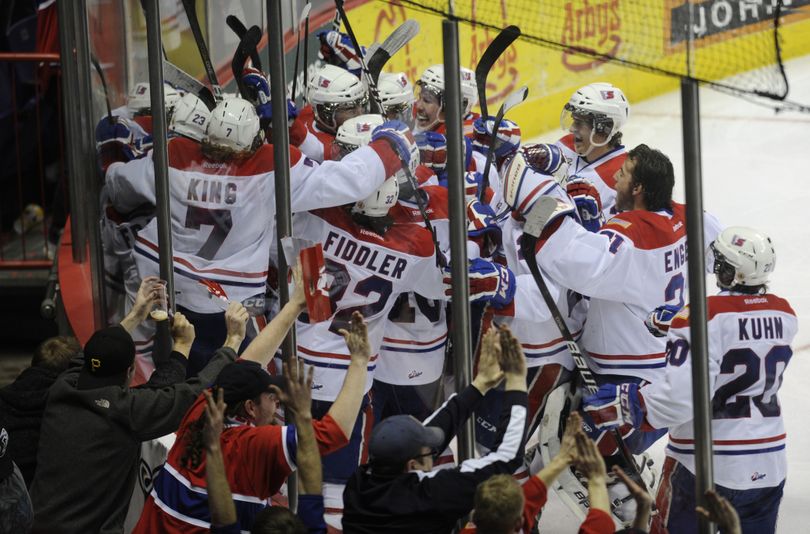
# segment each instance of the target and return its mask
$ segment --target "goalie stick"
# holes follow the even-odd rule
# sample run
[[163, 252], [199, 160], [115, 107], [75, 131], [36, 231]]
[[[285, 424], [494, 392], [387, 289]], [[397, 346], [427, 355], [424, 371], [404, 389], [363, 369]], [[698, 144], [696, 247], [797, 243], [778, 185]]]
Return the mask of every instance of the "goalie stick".
[[215, 99], [218, 102], [223, 99], [221, 87], [217, 79], [215, 70], [211, 62], [209, 51], [203, 37], [196, 11], [196, 0], [181, 0], [185, 11], [198, 49], [202, 60], [205, 71], [211, 85]]
[[[226, 18], [226, 23], [237, 36], [241, 42], [248, 30], [244, 25], [239, 18], [233, 15], [228, 15]], [[254, 48], [250, 53], [251, 62], [253, 67], [260, 71], [263, 71], [261, 60], [257, 50]]]
[[408, 19], [399, 26], [377, 47], [372, 51], [371, 46], [368, 50], [369, 57], [368, 68], [371, 78], [377, 83], [381, 72], [384, 66], [393, 55], [407, 44], [412, 39], [417, 35], [420, 29], [419, 23], [413, 19]]
[[[291, 99], [294, 103], [296, 99], [298, 78], [299, 54], [301, 46], [301, 37], [300, 24], [302, 20], [306, 21], [306, 31], [304, 38], [305, 44], [308, 37], [308, 24], [309, 14], [311, 7], [311, 3], [307, 2], [302, 10], [300, 17], [296, 26], [297, 40], [296, 50], [294, 64], [294, 72]], [[305, 79], [303, 85], [306, 86], [306, 79], [307, 67], [306, 62], [307, 58], [305, 56], [304, 73], [304, 77]]]
[[[557, 200], [547, 196], [542, 196], [535, 204], [527, 214], [520, 245], [521, 252], [546, 305], [550, 312], [571, 354], [579, 374], [589, 394], [594, 394], [598, 391], [599, 387], [585, 360], [584, 356], [572, 335], [539, 270], [535, 254], [536, 242], [557, 205]], [[650, 490], [641, 476], [639, 468], [633, 456], [627, 447], [618, 429], [612, 429], [612, 434], [619, 450], [620, 455], [630, 473], [631, 478], [649, 494]]]
[[96, 56], [91, 53], [90, 58], [91, 62], [99, 77], [105, 97], [105, 101], [107, 113], [110, 124], [113, 124], [115, 121], [111, 110], [111, 106], [109, 94], [105, 76], [102, 68]]
[[164, 81], [177, 88], [196, 95], [206, 106], [209, 110], [213, 110], [216, 105], [216, 100], [210, 89], [204, 85], [198, 80], [180, 69], [180, 68], [164, 59], [163, 62], [163, 69]]
[[[497, 140], [497, 136], [500, 123], [507, 112], [525, 100], [528, 93], [528, 88], [523, 86], [508, 96], [501, 105], [493, 123], [493, 131], [491, 132], [488, 145], [489, 149], [486, 158], [481, 186], [478, 191], [478, 201], [483, 202], [486, 190], [489, 184], [489, 174], [492, 163], [494, 159], [494, 151]], [[485, 114], [483, 117], [485, 128], [487, 120]]]
[[260, 28], [254, 25], [248, 30], [244, 34], [234, 54], [231, 65], [232, 71], [239, 90], [240, 95], [244, 98], [250, 100], [248, 92], [242, 78], [243, 71], [248, 58], [256, 53], [256, 48], [261, 38], [262, 32]]
[[520, 29], [514, 25], [510, 25], [503, 29], [493, 40], [489, 45], [482, 56], [475, 70], [475, 77], [479, 99], [479, 105], [483, 116], [486, 120], [488, 116], [486, 97], [486, 80], [489, 73], [496, 62], [503, 53], [521, 34]]
[[[363, 54], [344, 9], [344, 0], [335, 0], [336, 8], [346, 28], [346, 31], [356, 51], [364, 73], [368, 81], [372, 104], [372, 113], [376, 113], [383, 114], [383, 109], [380, 98], [378, 89], [375, 81], [371, 76]], [[434, 228], [427, 214], [427, 209], [424, 199], [419, 192], [418, 182], [411, 172], [407, 164], [402, 167], [410, 186], [414, 191], [415, 200], [426, 227], [431, 233], [439, 267], [443, 264], [445, 259], [439, 246]], [[405, 158], [392, 143], [391, 145], [400, 158], [404, 164]]]

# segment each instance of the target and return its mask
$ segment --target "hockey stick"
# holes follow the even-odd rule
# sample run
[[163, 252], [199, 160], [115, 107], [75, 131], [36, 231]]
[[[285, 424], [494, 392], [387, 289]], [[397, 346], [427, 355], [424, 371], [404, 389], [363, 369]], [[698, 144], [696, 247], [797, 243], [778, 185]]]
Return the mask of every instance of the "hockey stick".
[[371, 95], [371, 112], [382, 114], [383, 110], [376, 82], [371, 76], [361, 48], [354, 32], [346, 15], [344, 5], [344, 0], [335, 0], [335, 4], [339, 15], [342, 19], [347, 32], [354, 47], [360, 62], [362, 70], [368, 82], [370, 97]]
[[[226, 23], [241, 41], [249, 30], [244, 25], [239, 18], [233, 15], [228, 15], [226, 18]], [[253, 67], [262, 72], [262, 65], [260, 57], [258, 53], [254, 48], [250, 53], [251, 62]]]
[[308, 53], [309, 31], [309, 14], [306, 15], [304, 26], [303, 64], [302, 67], [304, 78], [302, 85], [303, 87], [303, 98], [306, 103], [308, 95]]
[[115, 121], [111, 111], [111, 106], [107, 83], [106, 84], [106, 79], [101, 66], [96, 56], [92, 52], [90, 56], [93, 66], [97, 73], [101, 82], [105, 98], [105, 101], [108, 117], [110, 124], [113, 124]]
[[243, 36], [234, 54], [231, 65], [233, 74], [242, 98], [249, 99], [249, 95], [242, 78], [245, 64], [249, 56], [256, 53], [256, 47], [261, 38], [262, 32], [258, 26], [252, 26]]
[[177, 88], [194, 94], [211, 110], [216, 106], [216, 100], [210, 89], [204, 85], [198, 80], [168, 61], [164, 60], [163, 67], [164, 81]]
[[[525, 100], [528, 93], [528, 87], [524, 86], [507, 96], [501, 105], [493, 123], [493, 130], [490, 135], [489, 144], [489, 148], [486, 159], [481, 185], [478, 192], [478, 201], [483, 202], [486, 190], [489, 184], [489, 173], [494, 157], [495, 145], [497, 141], [497, 136], [500, 123], [507, 112]], [[485, 126], [487, 119], [484, 114], [483, 118]]]
[[[535, 204], [526, 216], [520, 245], [521, 253], [550, 312], [572, 356], [578, 372], [590, 394], [594, 394], [598, 391], [599, 387], [585, 360], [584, 356], [573, 337], [540, 272], [537, 263], [535, 249], [536, 243], [557, 205], [557, 199], [543, 195]], [[618, 447], [619, 453], [630, 472], [630, 476], [649, 494], [650, 490], [640, 475], [640, 471], [632, 455], [624, 441], [618, 429], [614, 428], [611, 432]]]
[[205, 71], [211, 85], [215, 99], [218, 102], [223, 99], [221, 87], [217, 79], [215, 70], [211, 62], [209, 51], [203, 37], [199, 23], [196, 10], [196, 0], [182, 0], [183, 5], [198, 49], [202, 60]]
[[370, 47], [367, 53], [369, 54], [368, 68], [371, 76], [375, 83], [379, 81], [379, 76], [384, 66], [391, 57], [417, 35], [420, 29], [419, 23], [415, 20], [409, 19], [398, 27], [372, 52]]
[[[297, 41], [294, 65], [294, 70], [293, 83], [291, 95], [291, 100], [295, 103], [297, 92], [298, 71], [299, 61], [299, 54], [301, 46], [301, 40], [300, 23], [302, 19], [306, 21], [308, 27], [308, 21], [311, 5], [308, 1], [302, 10], [300, 17], [296, 25]], [[306, 79], [306, 65], [304, 66], [305, 72], [304, 76]], [[308, 38], [308, 31], [304, 38]], [[304, 85], [307, 84], [305, 80]]]
[[[346, 31], [356, 51], [364, 73], [368, 81], [372, 104], [372, 113], [376, 113], [383, 114], [383, 109], [375, 80], [371, 76], [363, 54], [344, 9], [344, 0], [335, 0], [336, 7], [341, 17], [346, 28]], [[415, 194], [415, 199], [418, 207], [427, 229], [431, 232], [433, 242], [437, 257], [437, 261], [441, 267], [444, 262], [444, 257], [439, 246], [434, 228], [427, 214], [427, 210], [424, 199], [419, 192], [418, 183], [407, 164], [402, 167], [408, 181]], [[404, 163], [406, 159], [405, 155], [400, 153], [392, 142], [392, 147]]]
[[482, 56], [475, 70], [475, 77], [482, 116], [486, 119], [488, 116], [486, 97], [486, 79], [491, 69], [502, 54], [521, 34], [520, 30], [517, 26], [511, 25], [503, 29], [493, 40], [489, 45]]

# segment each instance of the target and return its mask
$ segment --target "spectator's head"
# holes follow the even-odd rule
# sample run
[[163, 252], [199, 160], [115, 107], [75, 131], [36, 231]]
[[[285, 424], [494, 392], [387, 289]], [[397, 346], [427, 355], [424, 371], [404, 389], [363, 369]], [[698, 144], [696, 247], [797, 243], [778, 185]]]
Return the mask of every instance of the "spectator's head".
[[76, 338], [68, 336], [55, 336], [44, 341], [35, 349], [32, 359], [31, 366], [45, 369], [60, 373], [68, 368], [69, 361], [81, 351], [81, 346]]
[[83, 390], [111, 386], [128, 386], [134, 373], [135, 346], [131, 336], [123, 327], [118, 325], [102, 329], [94, 333], [85, 345], [84, 352], [84, 364], [78, 379], [78, 388]]
[[270, 506], [265, 508], [257, 514], [251, 530], [251, 534], [307, 534], [308, 531], [302, 520], [287, 508], [280, 506]]
[[242, 418], [258, 426], [276, 424], [276, 414], [279, 404], [279, 400], [276, 394], [271, 391], [270, 386], [283, 387], [283, 377], [269, 375], [258, 363], [249, 361], [239, 361], [227, 365], [222, 369], [215, 382], [215, 386], [224, 389], [224, 400], [228, 407], [226, 412], [229, 416]]
[[373, 473], [379, 475], [396, 475], [411, 471], [430, 471], [433, 467], [433, 458], [439, 452], [437, 448], [444, 442], [444, 433], [440, 428], [426, 426], [410, 415], [397, 415], [385, 419], [374, 427], [370, 440], [369, 447], [370, 461]]
[[628, 152], [626, 160], [615, 176], [617, 193], [616, 206], [619, 211], [624, 211], [636, 209], [644, 209], [648, 211], [671, 210], [672, 191], [675, 183], [673, 166], [669, 158], [660, 151], [652, 148], [642, 143]]
[[493, 476], [478, 486], [475, 493], [473, 519], [479, 532], [486, 532], [492, 534], [512, 533], [519, 530], [523, 521], [524, 496], [521, 488], [511, 475], [502, 474]]

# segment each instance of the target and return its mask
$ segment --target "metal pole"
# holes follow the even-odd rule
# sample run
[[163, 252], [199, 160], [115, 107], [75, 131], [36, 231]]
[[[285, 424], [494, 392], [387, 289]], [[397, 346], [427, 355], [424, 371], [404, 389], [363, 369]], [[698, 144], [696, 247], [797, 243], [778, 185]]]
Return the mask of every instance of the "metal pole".
[[[175, 292], [174, 288], [170, 201], [168, 179], [167, 127], [165, 109], [160, 16], [158, 0], [145, 0], [148, 68], [150, 88], [150, 103], [152, 111], [153, 141], [153, 158], [156, 195], [156, 211], [158, 234], [159, 264], [160, 278], [167, 282], [166, 291], [171, 309], [175, 310]], [[158, 327], [153, 358], [168, 357], [170, 346], [168, 321], [157, 322]]]
[[88, 30], [85, 0], [75, 2], [58, 2], [57, 6], [60, 23], [60, 43], [62, 54], [63, 89], [62, 93], [65, 130], [65, 152], [67, 159], [70, 195], [70, 211], [73, 261], [79, 263], [86, 262], [85, 247], [89, 244], [89, 255], [91, 275], [91, 289], [94, 306], [94, 325], [97, 330], [106, 324], [106, 306], [101, 245], [97, 222], [99, 218], [98, 205], [99, 187], [97, 178], [98, 170], [93, 132], [95, 126], [92, 99]]
[[[460, 84], [460, 68], [457, 20], [447, 19], [442, 22], [445, 87], [445, 106], [444, 110], [447, 135], [447, 164], [449, 199], [452, 284], [453, 296], [451, 303], [453, 355], [456, 391], [460, 391], [472, 382], [471, 368], [472, 348], [467, 263], [467, 233], [464, 184], [464, 158], [462, 120], [462, 102]], [[459, 462], [474, 457], [474, 421], [470, 417], [458, 432], [458, 446]]]
[[[709, 381], [707, 316], [703, 222], [700, 127], [699, 122], [699, 95], [697, 82], [691, 78], [683, 78], [681, 82], [682, 102], [687, 228], [689, 294], [691, 341], [693, 419], [694, 424], [696, 480], [696, 503], [705, 506], [704, 492], [713, 488], [713, 466], [711, 393]], [[699, 534], [710, 534], [714, 532], [714, 525], [700, 518], [699, 523]]]
[[[272, 141], [273, 145], [276, 212], [276, 233], [278, 241], [278, 266], [280, 306], [284, 306], [289, 300], [289, 289], [285, 279], [288, 268], [281, 244], [281, 239], [292, 235], [292, 228], [290, 194], [290, 165], [286, 86], [284, 64], [283, 22], [281, 0], [267, 0], [268, 30], [268, 66], [270, 75], [271, 99], [273, 111], [272, 128]], [[296, 352], [295, 329], [292, 328], [282, 344], [282, 357], [286, 362]], [[297, 509], [297, 480], [291, 476], [288, 483], [290, 509]]]

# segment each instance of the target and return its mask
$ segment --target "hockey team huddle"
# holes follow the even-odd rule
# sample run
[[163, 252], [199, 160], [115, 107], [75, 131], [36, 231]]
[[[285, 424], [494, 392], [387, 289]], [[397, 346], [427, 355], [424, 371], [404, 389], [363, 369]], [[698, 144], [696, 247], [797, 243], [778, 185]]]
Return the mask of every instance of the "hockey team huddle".
[[[620, 87], [594, 82], [576, 90], [560, 114], [564, 137], [541, 144], [522, 144], [519, 124], [473, 113], [478, 98], [473, 71], [461, 67], [468, 266], [476, 351], [468, 356], [478, 373], [485, 366], [488, 332], [516, 339], [525, 360], [525, 384], [513, 391], [505, 363], [506, 384], [453, 393], [448, 330], [452, 330], [447, 155], [445, 80], [444, 65], [427, 66], [415, 82], [402, 73], [381, 73], [378, 84], [382, 114], [370, 114], [369, 91], [351, 42], [341, 33], [321, 34], [322, 65], [307, 82], [305, 107], [287, 106], [290, 146], [289, 185], [294, 237], [322, 246], [331, 317], [317, 323], [299, 308], [293, 311], [298, 359], [312, 367], [312, 416], [322, 458], [325, 506], [347, 532], [381, 532], [402, 511], [375, 470], [375, 439], [410, 415], [430, 429], [446, 425], [442, 438], [429, 446], [432, 463], [412, 455], [413, 492], [428, 491], [410, 512], [456, 520], [471, 510], [474, 486], [499, 473], [526, 484], [565, 446], [566, 420], [580, 422], [609, 466], [617, 465], [650, 492], [657, 489], [651, 532], [687, 533], [697, 530], [685, 206], [672, 200], [675, 173], [668, 157], [644, 143], [628, 150], [621, 142], [630, 107]], [[188, 362], [189, 377], [202, 371], [225, 339], [228, 314], [245, 304], [252, 328], [240, 350], [256, 352], [262, 335], [285, 310], [273, 305], [275, 290], [289, 275], [278, 271], [273, 146], [269, 143], [273, 111], [267, 74], [246, 66], [241, 76], [242, 95], [225, 97], [211, 111], [196, 95], [165, 87], [175, 301], [178, 313], [193, 323], [196, 334]], [[778, 396], [798, 322], [788, 302], [767, 292], [776, 257], [770, 238], [756, 229], [723, 226], [707, 212], [704, 216], [706, 271], [714, 274], [719, 292], [708, 298], [708, 338], [715, 484], [739, 514], [743, 532], [774, 532], [786, 474], [785, 433]], [[152, 126], [148, 84], [138, 83], [125, 106], [100, 121], [95, 133], [105, 178], [103, 232], [106, 269], [133, 303], [142, 280], [159, 275], [155, 173], [151, 146]], [[296, 467], [294, 426], [270, 444], [243, 444], [224, 461], [243, 530]], [[178, 439], [148, 498], [136, 532], [204, 532], [206, 499], [204, 478], [180, 461], [186, 442]], [[571, 467], [552, 486], [581, 518], [590, 517], [587, 482]], [[135, 384], [146, 382], [153, 370], [154, 324], [144, 323], [133, 332], [137, 350]], [[461, 422], [473, 413], [478, 458], [455, 467], [450, 443]], [[619, 479], [609, 481], [609, 524], [630, 525], [636, 507]], [[367, 326], [368, 355], [359, 359], [344, 337], [357, 326], [358, 311]], [[278, 417], [258, 418], [251, 412], [228, 420], [224, 434], [246, 427], [278, 424]], [[664, 467], [657, 474], [644, 451], [668, 433]], [[475, 482], [467, 500], [454, 493], [451, 470]], [[274, 374], [282, 368], [274, 350], [255, 359]], [[576, 363], [565, 328], [582, 352], [586, 368]], [[232, 460], [274, 471], [247, 473]], [[595, 388], [583, 386], [583, 371], [594, 377]], [[351, 415], [337, 415], [352, 395]]]

